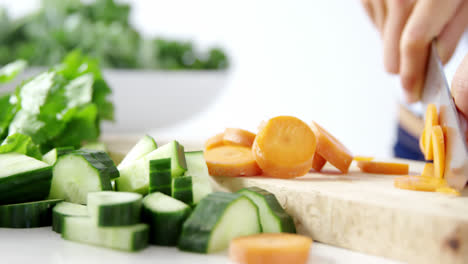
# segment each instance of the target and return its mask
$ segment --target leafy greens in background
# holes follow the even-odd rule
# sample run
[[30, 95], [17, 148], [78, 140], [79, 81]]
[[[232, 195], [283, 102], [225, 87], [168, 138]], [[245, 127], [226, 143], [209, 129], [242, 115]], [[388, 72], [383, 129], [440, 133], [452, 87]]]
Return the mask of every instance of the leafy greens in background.
[[40, 158], [41, 154], [55, 147], [66, 146], [80, 147], [84, 141], [94, 141], [100, 136], [100, 120], [113, 120], [114, 107], [112, 103], [107, 98], [111, 91], [101, 74], [97, 60], [84, 56], [77, 50], [65, 57], [62, 63], [24, 82], [17, 88], [15, 93], [0, 96], [0, 138], [3, 142], [0, 146], [0, 153], [11, 152], [17, 152]]
[[52, 65], [60, 62], [67, 53], [75, 49], [79, 49], [85, 54], [98, 59], [102, 67], [117, 68], [142, 68], [171, 70], [190, 69], [225, 69], [228, 65], [228, 60], [224, 52], [217, 47], [203, 53], [196, 50], [191, 42], [173, 41], [160, 38], [151, 39], [143, 38], [129, 22], [130, 6], [126, 4], [117, 3], [113, 0], [97, 0], [89, 4], [84, 4], [79, 0], [43, 0], [41, 9], [37, 12], [16, 20], [10, 19], [6, 11], [0, 8], [0, 65], [4, 65], [19, 58], [27, 61], [32, 65]]

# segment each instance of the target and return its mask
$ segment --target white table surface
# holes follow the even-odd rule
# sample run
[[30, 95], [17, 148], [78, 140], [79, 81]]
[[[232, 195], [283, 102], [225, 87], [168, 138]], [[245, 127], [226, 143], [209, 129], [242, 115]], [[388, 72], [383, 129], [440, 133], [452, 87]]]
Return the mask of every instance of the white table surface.
[[[181, 263], [201, 263], [205, 264], [218, 263], [230, 263], [228, 258], [226, 252], [216, 254], [208, 255], [197, 254], [182, 252], [175, 248], [151, 246], [137, 253], [128, 253], [76, 243], [64, 240], [49, 227], [44, 228], [24, 229], [10, 229], [0, 228], [0, 248], [1, 254], [0, 263], [17, 264], [27, 263], [32, 260], [37, 264], [101, 264], [105, 263], [120, 264], [159, 263], [157, 264], [168, 263], [174, 264]], [[327, 264], [350, 263], [370, 263], [393, 264], [398, 262], [359, 253], [318, 243], [312, 245], [309, 261], [308, 263], [323, 263]]]

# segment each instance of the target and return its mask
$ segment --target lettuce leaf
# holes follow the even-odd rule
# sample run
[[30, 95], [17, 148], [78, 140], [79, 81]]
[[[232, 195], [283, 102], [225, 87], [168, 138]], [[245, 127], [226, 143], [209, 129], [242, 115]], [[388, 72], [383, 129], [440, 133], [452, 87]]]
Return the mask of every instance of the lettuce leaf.
[[34, 143], [31, 137], [27, 135], [17, 133], [7, 137], [4, 141], [0, 146], [0, 153], [5, 153], [14, 152], [27, 155], [40, 160], [42, 159], [42, 155], [38, 145]]

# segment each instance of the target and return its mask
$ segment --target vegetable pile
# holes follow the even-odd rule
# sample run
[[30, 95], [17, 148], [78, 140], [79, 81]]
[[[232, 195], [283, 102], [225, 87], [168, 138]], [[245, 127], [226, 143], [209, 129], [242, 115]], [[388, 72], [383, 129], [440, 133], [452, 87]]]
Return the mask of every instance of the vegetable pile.
[[113, 0], [98, 0], [85, 4], [78, 0], [42, 0], [42, 7], [38, 11], [13, 21], [4, 9], [0, 9], [0, 65], [4, 65], [16, 59], [25, 59], [32, 65], [46, 66], [55, 64], [61, 61], [68, 52], [79, 48], [83, 53], [98, 59], [103, 67], [109, 68], [162, 69], [169, 70], [192, 69], [224, 69], [228, 67], [228, 60], [223, 50], [216, 48], [201, 52], [189, 41], [177, 41], [160, 38], [148, 39], [143, 37], [129, 22], [130, 6]]

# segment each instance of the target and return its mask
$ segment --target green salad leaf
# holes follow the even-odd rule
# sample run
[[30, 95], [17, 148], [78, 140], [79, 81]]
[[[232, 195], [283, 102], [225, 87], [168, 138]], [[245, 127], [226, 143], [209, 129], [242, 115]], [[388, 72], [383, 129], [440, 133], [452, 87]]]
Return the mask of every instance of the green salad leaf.
[[0, 146], [0, 153], [5, 153], [14, 152], [27, 155], [37, 159], [42, 159], [42, 155], [38, 144], [34, 143], [31, 137], [27, 135], [19, 133], [17, 133], [7, 137], [4, 141]]

